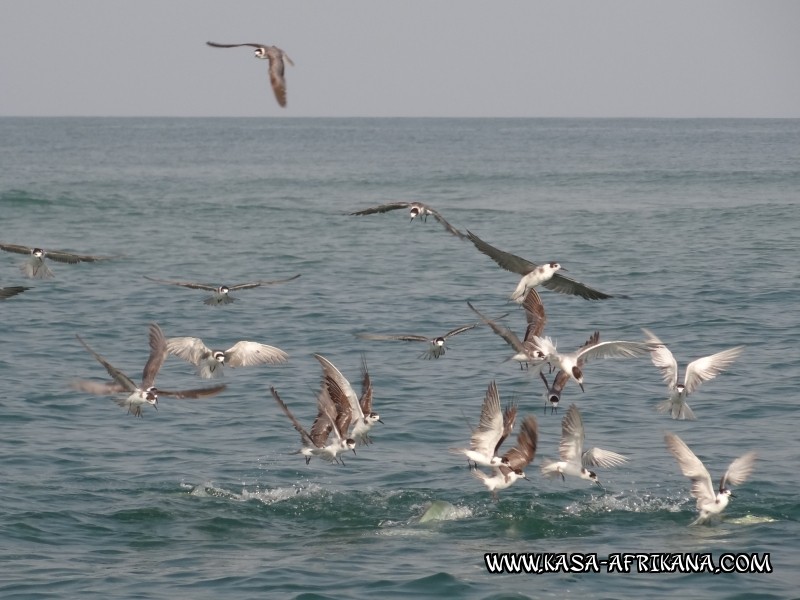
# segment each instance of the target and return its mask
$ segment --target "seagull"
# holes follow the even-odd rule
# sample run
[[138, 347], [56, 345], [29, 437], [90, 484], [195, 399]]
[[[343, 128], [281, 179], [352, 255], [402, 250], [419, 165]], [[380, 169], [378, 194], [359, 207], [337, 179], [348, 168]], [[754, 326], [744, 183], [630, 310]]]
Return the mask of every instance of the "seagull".
[[615, 452], [605, 450], [595, 447], [589, 450], [583, 451], [584, 437], [584, 427], [581, 415], [576, 405], [572, 403], [562, 421], [562, 432], [559, 452], [561, 460], [557, 461], [544, 460], [541, 469], [542, 475], [553, 478], [560, 475], [565, 482], [565, 475], [573, 476], [588, 480], [600, 485], [597, 475], [586, 467], [599, 467], [608, 468], [620, 465], [627, 461], [626, 457]]
[[25, 276], [36, 279], [44, 279], [53, 277], [53, 273], [44, 261], [45, 258], [62, 263], [74, 264], [82, 262], [94, 262], [111, 259], [112, 257], [85, 255], [56, 250], [45, 250], [41, 248], [34, 248], [13, 244], [0, 244], [0, 249], [6, 251], [30, 256], [29, 260], [20, 265], [20, 269]]
[[383, 213], [399, 209], [409, 209], [410, 222], [419, 216], [425, 223], [428, 215], [432, 215], [449, 233], [461, 239], [467, 239], [465, 235], [453, 226], [437, 211], [431, 207], [421, 202], [395, 202], [368, 208], [357, 212], [349, 213], [352, 215], [368, 215], [378, 213]]
[[[349, 449], [355, 453], [355, 440], [342, 437], [340, 430], [335, 425], [336, 417], [334, 405], [328, 393], [327, 387], [323, 385], [318, 395], [318, 414], [312, 425], [310, 433], [305, 430], [280, 397], [274, 387], [270, 388], [273, 397], [292, 423], [295, 429], [300, 433], [304, 448], [297, 452], [305, 456], [306, 464], [315, 456], [328, 462], [334, 462], [344, 464], [343, 460], [337, 456], [340, 452]], [[336, 439], [327, 444], [331, 431]]]
[[531, 362], [540, 370], [546, 363], [543, 354], [533, 342], [533, 338], [542, 335], [546, 319], [543, 305], [539, 296], [535, 289], [530, 289], [525, 298], [522, 305], [525, 310], [528, 324], [523, 341], [518, 338], [516, 334], [507, 327], [495, 320], [490, 319], [480, 312], [468, 300], [467, 303], [471, 310], [477, 314], [494, 332], [505, 340], [517, 353], [509, 358], [518, 361], [522, 370], [523, 362], [527, 367]]
[[0, 300], [5, 300], [23, 292], [31, 288], [22, 286], [21, 286], [10, 286], [8, 287], [0, 288]]
[[532, 461], [536, 452], [538, 437], [538, 426], [534, 416], [526, 416], [522, 422], [516, 446], [503, 455], [504, 464], [494, 467], [491, 476], [478, 469], [472, 471], [473, 476], [482, 481], [492, 494], [494, 500], [498, 499], [497, 490], [508, 488], [520, 478], [527, 479], [524, 470]]
[[554, 379], [552, 385], [550, 385], [545, 375], [540, 370], [539, 374], [545, 385], [546, 389], [544, 396], [546, 401], [545, 404], [545, 414], [549, 402], [551, 413], [558, 410], [558, 405], [560, 401], [563, 390], [566, 384], [569, 380], [569, 374], [562, 370], [559, 370]]
[[[380, 421], [379, 415], [373, 412], [365, 413], [359, 398], [355, 393], [351, 385], [335, 365], [322, 355], [314, 354], [315, 358], [320, 362], [323, 372], [323, 387], [327, 389], [329, 395], [332, 399], [336, 408], [336, 416], [334, 420], [340, 427], [342, 437], [346, 437], [352, 425], [352, 430], [349, 434], [351, 438], [362, 444], [369, 443], [369, 433], [374, 423]], [[367, 376], [365, 363], [362, 357], [362, 383]], [[371, 393], [371, 381], [364, 393]]]
[[196, 366], [200, 377], [207, 378], [222, 377], [224, 373], [223, 367], [226, 365], [233, 368], [266, 364], [276, 364], [285, 363], [288, 359], [288, 354], [279, 348], [255, 342], [241, 340], [226, 350], [213, 350], [207, 347], [201, 339], [196, 337], [175, 337], [167, 340], [166, 349], [168, 354], [172, 354]]
[[381, 334], [361, 333], [357, 334], [358, 338], [366, 340], [393, 340], [406, 341], [427, 342], [429, 346], [420, 356], [420, 358], [435, 359], [444, 355], [446, 350], [445, 341], [454, 336], [477, 327], [478, 323], [458, 327], [440, 336], [432, 338], [423, 335], [403, 334]]
[[554, 367], [558, 367], [574, 379], [584, 392], [582, 365], [590, 359], [616, 357], [627, 358], [643, 356], [651, 352], [651, 346], [648, 342], [616, 341], [599, 342], [599, 332], [595, 332], [578, 351], [571, 353], [559, 354], [550, 337], [535, 337], [534, 342], [544, 354], [546, 360]]
[[483, 403], [478, 427], [474, 430], [470, 440], [470, 447], [452, 449], [456, 453], [463, 453], [467, 457], [470, 468], [474, 466], [497, 467], [502, 465], [509, 466], [508, 460], [497, 455], [498, 450], [513, 429], [517, 413], [517, 406], [513, 403], [508, 405], [503, 413], [501, 410], [499, 393], [494, 379], [488, 386]]
[[155, 323], [151, 323], [149, 330], [150, 355], [143, 369], [141, 385], [137, 385], [126, 375], [93, 350], [80, 336], [76, 335], [77, 339], [92, 356], [104, 366], [114, 381], [104, 383], [82, 380], [74, 382], [73, 387], [82, 391], [99, 395], [105, 395], [121, 393], [128, 393], [129, 395], [116, 401], [119, 406], [127, 408], [129, 413], [142, 418], [142, 406], [151, 405], [157, 410], [158, 395], [192, 399], [212, 396], [224, 390], [226, 385], [182, 391], [169, 391], [154, 387], [155, 379], [164, 361], [166, 354], [166, 340], [160, 327]]
[[739, 457], [732, 462], [721, 479], [718, 492], [715, 492], [711, 476], [701, 461], [678, 436], [672, 433], [666, 433], [664, 438], [667, 446], [676, 459], [684, 476], [688, 477], [692, 482], [691, 495], [697, 499], [696, 506], [701, 515], [690, 525], [702, 524], [725, 509], [729, 501], [735, 495], [725, 485], [739, 485], [745, 482], [752, 472], [757, 453], [751, 451]]
[[553, 262], [542, 265], [538, 265], [516, 255], [497, 249], [467, 230], [467, 236], [480, 251], [488, 256], [504, 269], [523, 276], [510, 298], [514, 302], [521, 303], [527, 291], [539, 285], [560, 293], [580, 296], [588, 300], [597, 300], [611, 298], [612, 296], [594, 289], [582, 283], [558, 273], [559, 270], [564, 270], [559, 263]]
[[203, 302], [207, 305], [215, 305], [228, 304], [238, 300], [228, 294], [232, 291], [236, 291], [255, 288], [264, 285], [268, 285], [284, 283], [297, 279], [301, 275], [299, 274], [292, 277], [277, 280], [265, 281], [257, 281], [249, 283], [243, 283], [229, 286], [225, 285], [216, 286], [202, 283], [198, 283], [166, 280], [159, 279], [147, 276], [143, 276], [148, 280], [164, 284], [174, 285], [194, 289], [206, 290], [213, 292], [212, 296], [207, 297]]
[[264, 59], [269, 61], [269, 72], [271, 84], [278, 104], [282, 107], [286, 107], [286, 84], [284, 74], [284, 60], [294, 67], [293, 62], [283, 50], [275, 46], [269, 46], [261, 44], [252, 43], [234, 44], [221, 44], [208, 41], [207, 45], [217, 48], [229, 48], [247, 46], [256, 48], [254, 54], [257, 59]]
[[670, 392], [670, 396], [656, 407], [659, 412], [663, 413], [670, 412], [672, 419], [685, 420], [695, 420], [695, 415], [686, 401], [687, 397], [704, 382], [713, 379], [733, 363], [743, 350], [743, 346], [733, 347], [714, 354], [694, 360], [688, 364], [685, 371], [683, 383], [679, 383], [677, 362], [670, 350], [649, 330], [643, 329], [648, 341], [655, 346], [651, 351], [651, 358], [653, 363], [661, 372], [663, 380]]

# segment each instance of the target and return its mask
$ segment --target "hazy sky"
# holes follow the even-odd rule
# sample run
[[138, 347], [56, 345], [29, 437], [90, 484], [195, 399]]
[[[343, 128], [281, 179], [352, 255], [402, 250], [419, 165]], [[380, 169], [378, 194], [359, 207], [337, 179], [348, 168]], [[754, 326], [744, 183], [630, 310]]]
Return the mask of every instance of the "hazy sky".
[[[761, 0], [554, 0], [550, 1], [454, 0], [338, 0], [0, 0], [0, 115], [337, 116], [800, 117], [800, 2]], [[288, 108], [279, 109], [269, 86], [266, 62], [254, 59], [250, 49], [213, 49], [204, 44], [208, 40], [224, 43], [257, 42], [281, 46], [297, 64], [286, 69]]]

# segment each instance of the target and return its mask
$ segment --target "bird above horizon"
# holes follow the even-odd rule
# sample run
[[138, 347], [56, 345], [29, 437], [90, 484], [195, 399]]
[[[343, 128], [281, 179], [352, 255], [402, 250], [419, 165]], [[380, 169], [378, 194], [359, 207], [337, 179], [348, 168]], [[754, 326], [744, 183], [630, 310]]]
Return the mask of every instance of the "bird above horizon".
[[230, 48], [247, 46], [255, 48], [254, 54], [257, 59], [269, 60], [269, 74], [272, 87], [278, 104], [282, 107], [286, 107], [287, 102], [286, 97], [286, 85], [284, 73], [284, 60], [294, 67], [293, 62], [283, 50], [277, 47], [254, 43], [228, 44], [221, 44], [208, 41], [206, 45], [217, 48]]
[[471, 240], [478, 250], [487, 255], [503, 269], [523, 276], [509, 299], [521, 304], [527, 291], [539, 285], [559, 293], [579, 296], [588, 300], [599, 300], [614, 297], [557, 272], [563, 269], [559, 263], [552, 262], [541, 265], [536, 264], [518, 256], [498, 249], [479, 238], [467, 229], [467, 237]]
[[428, 205], [421, 202], [394, 202], [364, 209], [356, 212], [350, 213], [350, 215], [360, 216], [387, 212], [395, 210], [409, 208], [410, 223], [417, 217], [421, 218], [423, 222], [426, 222], [427, 216], [431, 215], [450, 233], [460, 239], [467, 239], [467, 237], [459, 230], [450, 224], [439, 212]]

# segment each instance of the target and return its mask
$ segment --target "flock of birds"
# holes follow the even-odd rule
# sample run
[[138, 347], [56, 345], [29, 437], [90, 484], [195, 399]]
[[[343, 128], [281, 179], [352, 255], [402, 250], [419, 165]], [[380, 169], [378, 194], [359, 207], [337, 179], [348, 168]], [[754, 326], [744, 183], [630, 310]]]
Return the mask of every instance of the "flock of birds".
[[[470, 242], [502, 268], [521, 276], [509, 299], [521, 307], [527, 326], [522, 340], [501, 321], [508, 315], [491, 318], [467, 302], [479, 321], [454, 328], [443, 335], [357, 333], [364, 340], [410, 341], [427, 344], [422, 357], [435, 360], [445, 355], [447, 339], [485, 324], [511, 347], [513, 354], [507, 358], [538, 374], [544, 385], [545, 411], [556, 412], [570, 379], [584, 391], [583, 368], [593, 359], [651, 357], [670, 393], [656, 409], [682, 421], [696, 418], [686, 399], [703, 383], [714, 378], [730, 366], [744, 349], [740, 345], [689, 362], [681, 379], [677, 361], [664, 343], [646, 328], [644, 341], [602, 341], [596, 330], [581, 347], [571, 352], [559, 351], [552, 338], [544, 334], [547, 318], [537, 287], [596, 301], [613, 297], [563, 274], [564, 268], [557, 262], [538, 264], [492, 246], [473, 233], [456, 230], [436, 209], [419, 202], [396, 202], [356, 211], [350, 215], [370, 215], [407, 208], [411, 221], [432, 217], [451, 235]], [[79, 335], [75, 336], [86, 350], [105, 368], [112, 381], [76, 380], [72, 387], [86, 393], [115, 396], [117, 404], [139, 418], [147, 405], [157, 409], [159, 395], [190, 399], [210, 397], [225, 390], [225, 384], [182, 390], [168, 390], [154, 384], [167, 355], [173, 355], [193, 365], [201, 378], [221, 378], [225, 369], [287, 362], [288, 354], [279, 348], [243, 339], [227, 349], [210, 349], [200, 337], [167, 337], [156, 323], [149, 324], [149, 353], [139, 384], [97, 352]], [[273, 386], [270, 394], [302, 438], [300, 451], [307, 463], [314, 457], [333, 463], [344, 464], [343, 454], [372, 442], [370, 433], [375, 423], [384, 423], [373, 409], [373, 388], [366, 362], [362, 355], [361, 393], [357, 395], [349, 381], [329, 359], [315, 353], [323, 371], [317, 398], [317, 416], [308, 430], [298, 420]], [[538, 447], [538, 424], [535, 415], [522, 417], [515, 446], [501, 454], [501, 446], [514, 431], [519, 407], [513, 402], [502, 408], [496, 383], [492, 380], [486, 392], [477, 427], [473, 429], [468, 447], [451, 450], [466, 457], [471, 471], [497, 499], [497, 492], [526, 477], [525, 470], [535, 458]], [[692, 481], [691, 494], [697, 499], [698, 519], [693, 523], [702, 523], [724, 510], [731, 495], [729, 485], [741, 485], [752, 472], [756, 453], [749, 452], [733, 461], [715, 488], [705, 466], [677, 435], [666, 433], [665, 442], [684, 475]], [[584, 450], [585, 430], [581, 412], [573, 402], [563, 418], [558, 460], [543, 460], [540, 470], [544, 477], [576, 477], [601, 485], [594, 468], [612, 468], [628, 461], [621, 453], [595, 447]], [[111, 260], [113, 256], [94, 256], [1, 243], [0, 250], [29, 255], [19, 269], [29, 278], [44, 279], [54, 277], [45, 259], [70, 264]], [[152, 282], [212, 292], [203, 302], [220, 307], [236, 300], [229, 292], [291, 282], [300, 276], [226, 286], [146, 277]], [[0, 288], [0, 299], [8, 299], [30, 288], [23, 286]], [[545, 372], [554, 373], [551, 382]]]
[[[447, 340], [484, 324], [511, 346], [514, 354], [508, 358], [527, 370], [534, 369], [544, 383], [545, 408], [555, 412], [570, 379], [584, 391], [583, 369], [590, 360], [650, 356], [670, 393], [656, 408], [675, 419], [692, 420], [696, 417], [686, 400], [701, 384], [714, 378], [730, 366], [744, 349], [739, 345], [688, 363], [681, 382], [677, 361], [664, 343], [647, 329], [644, 341], [601, 341], [597, 330], [574, 352], [560, 352], [550, 336], [543, 335], [547, 317], [537, 287], [590, 300], [604, 300], [614, 297], [563, 274], [565, 270], [558, 262], [538, 264], [492, 246], [467, 229], [466, 234], [453, 226], [435, 209], [421, 202], [393, 202], [350, 213], [361, 216], [408, 209], [410, 220], [433, 218], [451, 235], [471, 243], [501, 267], [521, 277], [509, 300], [521, 305], [527, 326], [522, 340], [498, 318], [491, 318], [467, 302], [480, 321], [457, 327], [441, 335], [359, 333], [358, 338], [374, 341], [409, 341], [427, 344], [421, 356], [433, 360], [445, 356]], [[149, 327], [149, 356], [138, 384], [98, 353], [82, 337], [76, 336], [85, 349], [105, 368], [112, 381], [77, 380], [72, 387], [87, 393], [115, 396], [118, 404], [134, 416], [141, 417], [143, 406], [157, 407], [159, 395], [180, 398], [207, 398], [225, 390], [225, 384], [177, 391], [156, 387], [154, 382], [168, 354], [193, 364], [201, 378], [221, 378], [225, 366], [232, 368], [287, 362], [288, 354], [279, 348], [243, 339], [227, 349], [211, 349], [198, 337], [167, 338], [155, 322]], [[301, 437], [302, 448], [298, 451], [308, 463], [313, 457], [344, 465], [343, 454], [371, 442], [370, 433], [375, 423], [384, 423], [373, 409], [373, 389], [366, 362], [362, 357], [360, 396], [337, 367], [325, 357], [315, 354], [322, 368], [322, 382], [317, 397], [317, 415], [309, 430], [303, 427], [273, 386], [270, 394]], [[538, 422], [533, 414], [522, 417], [515, 446], [500, 455], [502, 444], [514, 431], [518, 408], [513, 402], [502, 408], [496, 383], [492, 380], [485, 395], [477, 427], [472, 432], [469, 447], [452, 450], [466, 456], [471, 471], [497, 499], [497, 492], [526, 477], [525, 470], [535, 458], [538, 444]], [[692, 481], [691, 493], [697, 500], [698, 524], [724, 511], [732, 494], [728, 486], [742, 484], [752, 472], [756, 453], [748, 452], [731, 463], [716, 489], [705, 466], [678, 436], [667, 432], [665, 442], [684, 475]], [[610, 468], [623, 464], [628, 459], [619, 453], [594, 447], [584, 451], [585, 428], [578, 406], [571, 404], [563, 418], [558, 460], [543, 460], [540, 473], [547, 477], [577, 477], [601, 485], [594, 468]], [[42, 279], [54, 277], [44, 259], [70, 264], [114, 259], [11, 244], [0, 244], [1, 250], [30, 256], [20, 269], [27, 278]], [[225, 44], [206, 42], [213, 48], [253, 47], [256, 58], [269, 61], [269, 77], [278, 105], [286, 107], [284, 61], [295, 64], [279, 47], [253, 43]], [[289, 282], [301, 275], [283, 279], [225, 286], [145, 277], [153, 282], [212, 292], [204, 304], [219, 306], [236, 301], [230, 292]], [[5, 300], [30, 289], [25, 286], [0, 287], [0, 300]], [[543, 371], [555, 372], [551, 382]]]

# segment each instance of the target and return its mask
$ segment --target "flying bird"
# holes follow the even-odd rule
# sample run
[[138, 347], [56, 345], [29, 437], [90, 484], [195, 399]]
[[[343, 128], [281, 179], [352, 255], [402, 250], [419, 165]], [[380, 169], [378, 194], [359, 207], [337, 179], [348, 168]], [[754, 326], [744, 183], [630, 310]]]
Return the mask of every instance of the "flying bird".
[[538, 265], [516, 255], [497, 249], [467, 230], [467, 236], [473, 243], [477, 249], [488, 256], [504, 269], [522, 276], [510, 299], [518, 303], [522, 302], [528, 290], [540, 285], [559, 293], [579, 296], [589, 300], [611, 299], [611, 295], [601, 292], [558, 272], [563, 269], [559, 263], [555, 262]]
[[491, 476], [478, 469], [472, 470], [473, 476], [482, 481], [491, 493], [494, 500], [498, 499], [497, 491], [508, 488], [521, 478], [528, 479], [524, 471], [534, 458], [538, 441], [538, 426], [534, 416], [526, 416], [522, 422], [516, 446], [504, 454], [502, 458], [504, 464], [493, 467]]
[[498, 467], [502, 465], [509, 466], [508, 460], [496, 455], [505, 439], [510, 435], [515, 423], [517, 412], [517, 406], [513, 403], [508, 405], [504, 411], [501, 410], [499, 393], [494, 379], [488, 386], [482, 406], [478, 427], [474, 430], [470, 440], [470, 448], [456, 448], [452, 452], [465, 454], [471, 469], [473, 466]]
[[202, 378], [222, 377], [224, 373], [224, 365], [233, 368], [269, 364], [278, 364], [287, 362], [288, 354], [279, 348], [251, 341], [239, 341], [226, 350], [212, 349], [206, 346], [200, 338], [194, 337], [175, 337], [167, 340], [166, 349], [168, 354], [174, 355], [194, 365]]
[[700, 460], [678, 436], [672, 433], [665, 433], [665, 440], [667, 447], [676, 459], [683, 474], [692, 481], [691, 493], [693, 497], [697, 499], [696, 508], [700, 512], [699, 516], [691, 525], [704, 523], [724, 510], [733, 494], [727, 485], [739, 485], [745, 482], [753, 470], [756, 453], [751, 451], [734, 460], [720, 480], [719, 489], [715, 491], [710, 474]]
[[685, 371], [683, 383], [679, 383], [679, 371], [677, 362], [670, 350], [649, 330], [643, 329], [648, 342], [652, 344], [651, 357], [653, 363], [661, 372], [663, 380], [670, 392], [670, 397], [658, 404], [657, 408], [658, 412], [663, 413], [670, 412], [672, 419], [685, 420], [695, 420], [695, 415], [685, 399], [703, 383], [714, 378], [730, 366], [743, 350], [743, 346], [733, 347], [714, 354], [697, 359], [688, 364]]
[[407, 334], [383, 334], [361, 333], [357, 334], [358, 338], [366, 340], [393, 341], [403, 341], [426, 342], [429, 346], [420, 356], [420, 358], [435, 359], [444, 355], [446, 351], [446, 340], [454, 336], [477, 327], [478, 323], [458, 327], [440, 336], [432, 338], [423, 335]]
[[166, 280], [145, 276], [148, 280], [164, 284], [172, 285], [194, 289], [204, 290], [214, 292], [211, 296], [207, 297], [203, 302], [207, 305], [219, 305], [232, 303], [238, 299], [228, 295], [233, 291], [251, 289], [265, 285], [282, 284], [297, 279], [301, 274], [295, 276], [283, 279], [266, 281], [258, 281], [247, 283], [243, 283], [229, 286], [225, 285], [215, 286], [210, 284], [178, 281]]
[[35, 248], [12, 244], [0, 244], [0, 249], [6, 251], [30, 256], [29, 260], [20, 265], [20, 269], [25, 276], [36, 279], [44, 279], [53, 277], [53, 273], [45, 262], [45, 258], [61, 263], [74, 264], [82, 262], [96, 262], [110, 259], [114, 257], [97, 256], [78, 254], [56, 250], [47, 250], [40, 248]]
[[597, 474], [586, 467], [597, 467], [608, 468], [620, 465], [627, 461], [627, 458], [620, 454], [595, 447], [585, 451], [583, 449], [585, 437], [584, 425], [579, 409], [575, 404], [571, 404], [566, 414], [562, 420], [562, 432], [559, 450], [560, 461], [544, 460], [541, 469], [542, 474], [547, 477], [556, 477], [560, 475], [565, 482], [565, 475], [577, 477], [588, 480], [600, 485]]
[[293, 62], [283, 50], [275, 46], [269, 46], [261, 44], [252, 43], [234, 44], [221, 44], [208, 41], [207, 45], [217, 48], [228, 48], [248, 46], [255, 48], [254, 56], [258, 59], [269, 60], [269, 74], [271, 83], [277, 102], [281, 107], [285, 107], [287, 103], [286, 98], [286, 84], [284, 74], [284, 60], [294, 67]]
[[226, 385], [182, 391], [170, 391], [155, 387], [155, 379], [163, 364], [166, 354], [166, 341], [162, 329], [155, 323], [151, 323], [149, 330], [150, 353], [143, 370], [141, 383], [137, 385], [133, 380], [97, 353], [77, 334], [77, 339], [84, 347], [107, 371], [114, 382], [99, 382], [83, 380], [73, 382], [73, 387], [85, 392], [100, 395], [127, 393], [126, 397], [116, 400], [117, 404], [136, 417], [142, 417], [142, 406], [151, 405], [157, 410], [158, 395], [192, 399], [212, 396], [224, 390]]
[[421, 218], [423, 222], [426, 222], [428, 216], [431, 215], [451, 234], [461, 239], [466, 239], [466, 236], [460, 231], [449, 223], [438, 211], [423, 203], [419, 202], [394, 202], [365, 209], [349, 214], [360, 216], [387, 212], [400, 209], [409, 209], [410, 223], [417, 217]]
[[540, 371], [539, 374], [544, 383], [546, 390], [544, 394], [545, 400], [545, 414], [549, 403], [551, 410], [551, 414], [558, 410], [558, 406], [565, 386], [570, 378], [569, 374], [560, 369], [553, 380], [552, 386], [548, 381], [547, 377]]

